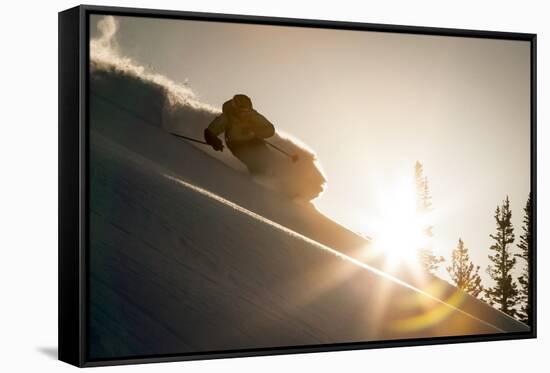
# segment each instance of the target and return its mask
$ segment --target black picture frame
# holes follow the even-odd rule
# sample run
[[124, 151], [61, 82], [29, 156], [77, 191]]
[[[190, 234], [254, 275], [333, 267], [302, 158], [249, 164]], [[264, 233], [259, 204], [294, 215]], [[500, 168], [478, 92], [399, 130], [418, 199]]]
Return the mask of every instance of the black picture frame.
[[536, 294], [536, 260], [537, 174], [536, 139], [537, 97], [536, 34], [377, 24], [319, 20], [282, 18], [145, 9], [81, 5], [59, 13], [59, 55], [59, 230], [59, 336], [59, 360], [80, 367], [224, 358], [378, 348], [537, 338], [536, 296], [532, 297], [533, 326], [529, 332], [467, 336], [412, 339], [274, 348], [218, 351], [160, 356], [147, 356], [101, 360], [90, 360], [87, 355], [88, 275], [88, 222], [89, 200], [88, 182], [89, 178], [88, 155], [89, 148], [87, 119], [89, 114], [88, 100], [89, 54], [89, 18], [91, 14], [225, 22], [378, 32], [529, 41], [531, 53], [531, 139], [531, 173], [533, 262], [531, 266], [531, 294]]

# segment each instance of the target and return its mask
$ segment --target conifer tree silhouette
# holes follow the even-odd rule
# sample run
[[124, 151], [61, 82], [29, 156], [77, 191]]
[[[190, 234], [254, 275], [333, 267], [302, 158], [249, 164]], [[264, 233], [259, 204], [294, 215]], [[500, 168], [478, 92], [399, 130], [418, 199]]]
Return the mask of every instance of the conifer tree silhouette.
[[[423, 166], [418, 160], [415, 165], [415, 177], [417, 214], [420, 216], [427, 214], [432, 210], [432, 206], [431, 197], [428, 180], [424, 173]], [[426, 244], [424, 247], [418, 248], [419, 261], [424, 268], [432, 274], [439, 269], [440, 264], [444, 261], [444, 257], [434, 255], [433, 249], [430, 244]], [[423, 229], [423, 233], [428, 237], [433, 237], [433, 226], [427, 224]]]
[[508, 315], [515, 317], [517, 313], [516, 307], [517, 303], [518, 295], [517, 283], [512, 279], [512, 272], [516, 262], [516, 258], [511, 252], [511, 248], [515, 239], [514, 230], [511, 221], [512, 214], [508, 195], [501, 206], [497, 206], [494, 217], [496, 221], [496, 233], [489, 236], [496, 242], [489, 248], [495, 254], [488, 257], [492, 263], [487, 268], [487, 272], [495, 282], [494, 286], [485, 289], [486, 300], [490, 304]]
[[531, 312], [531, 300], [530, 286], [531, 288], [530, 278], [532, 257], [531, 248], [531, 231], [532, 227], [531, 220], [531, 194], [529, 194], [524, 210], [523, 227], [522, 226], [523, 232], [517, 245], [521, 252], [515, 256], [525, 261], [522, 273], [518, 279], [519, 286], [518, 293], [518, 300], [520, 304], [518, 314], [519, 320], [532, 327]]
[[469, 251], [464, 244], [463, 240], [459, 238], [457, 247], [452, 251], [452, 264], [446, 268], [454, 284], [460, 289], [470, 294], [475, 297], [477, 297], [482, 293], [483, 289], [479, 272], [480, 266], [475, 266], [469, 256]]

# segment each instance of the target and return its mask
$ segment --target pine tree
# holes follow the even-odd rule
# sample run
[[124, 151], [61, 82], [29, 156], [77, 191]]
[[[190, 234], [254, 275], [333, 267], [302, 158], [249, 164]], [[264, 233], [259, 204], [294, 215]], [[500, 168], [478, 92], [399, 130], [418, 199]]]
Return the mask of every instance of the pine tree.
[[532, 226], [531, 221], [531, 194], [529, 194], [524, 210], [525, 214], [523, 220], [523, 234], [520, 236], [520, 240], [517, 247], [521, 250], [520, 254], [516, 254], [515, 256], [524, 260], [525, 260], [525, 264], [522, 273], [518, 279], [519, 287], [518, 295], [520, 306], [518, 313], [519, 320], [531, 326], [531, 305], [530, 282], [531, 260], [531, 230]]
[[415, 165], [415, 170], [416, 202], [417, 212], [421, 213], [426, 210], [426, 203], [429, 203], [431, 208], [431, 201], [427, 201], [426, 194], [427, 190], [426, 185], [427, 180], [424, 175], [423, 166], [418, 160]]
[[[428, 180], [426, 176], [424, 176], [423, 165], [417, 161], [415, 165], [415, 174], [417, 215], [421, 216], [427, 214], [432, 210], [432, 206], [431, 197]], [[430, 245], [426, 245], [418, 249], [419, 260], [422, 266], [432, 274], [437, 271], [440, 265], [445, 259], [441, 256], [434, 255], [433, 250]], [[423, 233], [428, 237], [433, 237], [433, 226], [427, 224], [423, 229]]]
[[489, 236], [496, 242], [489, 248], [496, 254], [488, 256], [492, 264], [487, 267], [487, 272], [495, 282], [495, 286], [485, 289], [486, 299], [489, 304], [495, 306], [503, 312], [514, 317], [516, 314], [516, 308], [518, 293], [517, 284], [512, 277], [512, 272], [513, 268], [516, 263], [516, 259], [510, 251], [511, 246], [515, 239], [511, 219], [512, 215], [508, 195], [501, 206], [497, 206], [494, 217], [495, 217], [497, 227], [496, 233]]
[[456, 287], [470, 294], [475, 297], [478, 297], [483, 290], [479, 273], [480, 266], [474, 266], [473, 262], [470, 260], [468, 248], [465, 247], [463, 240], [459, 238], [457, 247], [452, 251], [452, 265], [447, 267], [446, 269]]
[[431, 195], [430, 193], [428, 179], [426, 175], [424, 178], [422, 188], [423, 186], [422, 195], [423, 209], [426, 211], [430, 211], [432, 208]]

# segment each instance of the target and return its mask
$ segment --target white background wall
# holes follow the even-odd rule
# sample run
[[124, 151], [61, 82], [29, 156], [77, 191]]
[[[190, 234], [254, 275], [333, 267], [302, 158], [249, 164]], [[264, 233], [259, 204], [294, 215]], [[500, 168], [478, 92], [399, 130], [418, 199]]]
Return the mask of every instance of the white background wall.
[[[57, 11], [79, 4], [71, 1], [44, 2], [11, 1], [2, 3], [2, 16], [0, 20], [1, 60], [0, 88], [2, 95], [0, 114], [0, 369], [4, 372], [33, 371], [64, 371], [72, 368], [55, 360], [57, 345]], [[174, 371], [183, 369], [188, 372], [253, 371], [269, 372], [310, 370], [332, 372], [340, 370], [369, 371], [458, 372], [492, 370], [501, 372], [542, 371], [550, 349], [547, 299], [543, 297], [550, 279], [544, 264], [549, 262], [545, 244], [549, 204], [543, 189], [549, 190], [549, 180], [543, 168], [549, 152], [543, 146], [549, 139], [547, 104], [549, 100], [548, 81], [550, 23], [544, 1], [485, 1], [465, 0], [446, 2], [440, 0], [356, 1], [305, 2], [281, 0], [267, 2], [238, 0], [226, 1], [205, 0], [103, 1], [97, 4], [199, 11], [397, 24], [494, 30], [538, 33], [538, 83], [539, 213], [538, 226], [539, 268], [538, 287], [539, 339], [533, 340], [480, 343], [314, 354], [220, 360], [110, 368], [119, 371]]]

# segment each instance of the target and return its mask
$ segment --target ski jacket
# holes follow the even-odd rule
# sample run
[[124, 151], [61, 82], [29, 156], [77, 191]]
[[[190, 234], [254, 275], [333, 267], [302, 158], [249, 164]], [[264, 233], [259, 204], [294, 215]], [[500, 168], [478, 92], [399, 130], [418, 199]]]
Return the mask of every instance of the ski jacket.
[[231, 143], [246, 142], [255, 139], [263, 139], [273, 136], [275, 132], [273, 124], [268, 121], [265, 117], [253, 109], [245, 110], [236, 110], [231, 104], [231, 99], [224, 104], [222, 114], [215, 118], [208, 126], [208, 131], [218, 137], [224, 131], [226, 143]]

